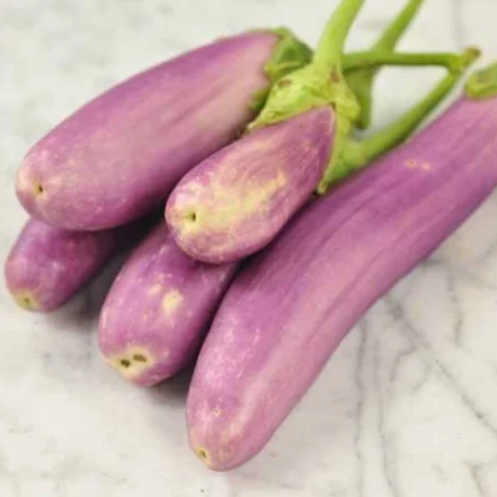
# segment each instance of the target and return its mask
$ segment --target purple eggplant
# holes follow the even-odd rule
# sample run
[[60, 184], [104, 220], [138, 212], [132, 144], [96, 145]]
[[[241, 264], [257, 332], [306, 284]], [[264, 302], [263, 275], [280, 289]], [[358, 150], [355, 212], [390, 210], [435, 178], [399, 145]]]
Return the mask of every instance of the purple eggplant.
[[309, 58], [309, 49], [285, 30], [249, 32], [221, 40], [154, 67], [114, 87], [77, 111], [39, 141], [29, 152], [18, 170], [16, 188], [21, 203], [33, 217], [57, 227], [74, 230], [99, 230], [123, 224], [139, 217], [164, 201], [172, 188], [189, 169], [234, 139], [255, 114], [256, 107], [274, 79], [304, 64]]
[[[204, 162], [201, 167], [195, 168], [186, 175], [174, 191], [168, 202], [167, 219], [175, 237], [185, 252], [206, 262], [219, 263], [229, 260], [235, 261], [262, 248], [273, 238], [273, 234], [290, 219], [295, 209], [302, 207], [324, 173], [325, 165], [329, 156], [334, 130], [334, 114], [330, 108], [323, 107], [300, 115], [292, 119], [249, 134], [246, 139], [227, 147]], [[256, 238], [252, 235], [259, 230], [261, 235]], [[208, 174], [215, 169], [215, 175]]]
[[318, 47], [310, 64], [280, 79], [271, 89], [268, 100], [258, 117], [248, 128], [252, 133], [233, 144], [227, 151], [221, 150], [197, 166], [174, 190], [166, 205], [165, 218], [178, 244], [187, 254], [201, 261], [221, 263], [238, 260], [255, 252], [272, 240], [290, 218], [308, 199], [336, 153], [335, 142], [341, 142], [359, 116], [360, 110], [357, 100], [344, 79], [342, 69], [342, 51], [348, 33], [365, 0], [342, 0], [327, 25]]
[[8, 289], [18, 304], [25, 309], [33, 311], [50, 311], [59, 307], [77, 292], [109, 259], [132, 233], [131, 228], [96, 232], [80, 232], [60, 230], [33, 219], [27, 222], [9, 255], [5, 264], [5, 277]]
[[490, 195], [497, 185], [497, 66], [490, 72], [477, 74], [467, 94], [494, 95], [482, 101], [463, 97], [440, 118], [408, 143], [344, 184], [331, 195], [313, 202], [289, 224], [275, 243], [243, 268], [227, 293], [201, 351], [188, 397], [187, 415], [192, 448], [210, 468], [225, 471], [247, 461], [260, 451], [309, 388], [344, 337], [376, 300], [432, 252]]
[[[342, 72], [342, 47], [348, 31], [363, 2], [362, 0], [343, 0], [330, 21], [310, 64], [280, 79], [272, 88], [267, 103], [256, 120], [249, 125], [247, 134], [241, 139], [203, 161], [181, 180], [168, 200], [165, 212], [166, 220], [180, 247], [190, 256], [202, 261], [220, 263], [239, 260], [256, 252], [273, 240], [288, 221], [316, 191], [324, 194], [331, 184], [363, 166], [398, 144], [426, 117], [432, 108], [420, 108], [416, 118], [410, 120], [408, 127], [401, 121], [360, 144], [348, 137], [355, 123], [368, 124], [369, 106], [362, 118], [357, 100]], [[351, 76], [352, 87], [358, 91], [363, 104], [370, 100], [368, 79], [361, 75], [358, 79]], [[466, 52], [451, 68], [454, 74], [461, 75], [461, 70], [477, 54]], [[415, 11], [420, 1], [408, 6]], [[279, 136], [275, 143], [270, 143], [273, 136]]]
[[214, 266], [201, 263], [188, 257], [177, 247], [164, 223], [160, 223], [134, 251], [114, 282], [102, 309], [99, 330], [99, 347], [108, 363], [125, 378], [139, 385], [146, 386], [154, 385], [170, 377], [186, 366], [198, 350], [209, 323], [236, 270], [236, 263]]

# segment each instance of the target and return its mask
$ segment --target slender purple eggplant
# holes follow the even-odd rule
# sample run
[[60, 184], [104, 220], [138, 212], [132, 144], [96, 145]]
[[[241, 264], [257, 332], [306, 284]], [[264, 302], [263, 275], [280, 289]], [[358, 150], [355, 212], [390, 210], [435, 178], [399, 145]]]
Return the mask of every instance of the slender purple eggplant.
[[198, 262], [188, 257], [178, 248], [164, 223], [160, 223], [134, 251], [114, 282], [102, 309], [99, 330], [99, 347], [107, 362], [125, 378], [141, 386], [152, 386], [174, 375], [186, 365], [198, 351], [210, 321], [236, 270], [236, 263], [214, 266]]
[[287, 227], [271, 247], [257, 256], [242, 269], [224, 299], [201, 351], [188, 397], [187, 414], [191, 447], [212, 470], [227, 470], [246, 462], [260, 451], [310, 387], [343, 338], [377, 299], [438, 247], [497, 187], [497, 70], [496, 66], [471, 78], [465, 95], [440, 118], [406, 144], [342, 185], [331, 195], [311, 202]]
[[61, 306], [97, 273], [115, 252], [141, 233], [135, 223], [118, 229], [95, 232], [82, 232], [62, 230], [33, 219], [27, 222], [6, 261], [4, 270], [7, 286], [15, 301], [22, 307], [31, 311], [51, 311]]
[[310, 57], [309, 49], [286, 30], [252, 32], [221, 40], [154, 67], [114, 87], [77, 111], [39, 141], [29, 152], [18, 170], [16, 189], [21, 203], [33, 217], [57, 227], [74, 230], [99, 230], [123, 224], [139, 217], [164, 201], [172, 188], [191, 167], [234, 139], [253, 117], [258, 106], [274, 80], [304, 64]]
[[[230, 262], [241, 259], [260, 250], [272, 240], [289, 220], [305, 203], [316, 189], [322, 193], [334, 182], [356, 169], [365, 165], [406, 138], [412, 130], [396, 125], [385, 130], [361, 144], [348, 138], [349, 133], [361, 116], [357, 98], [351, 90], [342, 70], [342, 48], [348, 32], [364, 0], [343, 0], [328, 24], [310, 64], [280, 79], [272, 88], [267, 103], [255, 121], [250, 124], [248, 135], [206, 159], [184, 176], [172, 193], [167, 203], [165, 217], [177, 242], [186, 253], [199, 260], [212, 263]], [[365, 79], [354, 82], [354, 87], [362, 97], [361, 102], [367, 101], [370, 86]], [[449, 68], [456, 73], [462, 72], [455, 55]], [[419, 2], [409, 5], [412, 10]], [[361, 81], [365, 81], [366, 87], [361, 86]], [[425, 56], [425, 63], [431, 59]]]

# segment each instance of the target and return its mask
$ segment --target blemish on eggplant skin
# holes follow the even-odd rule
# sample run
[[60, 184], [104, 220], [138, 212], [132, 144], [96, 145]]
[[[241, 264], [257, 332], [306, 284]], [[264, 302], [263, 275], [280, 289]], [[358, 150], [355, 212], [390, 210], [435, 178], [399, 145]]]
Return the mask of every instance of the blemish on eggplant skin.
[[164, 296], [162, 302], [162, 306], [164, 310], [167, 314], [171, 314], [178, 308], [181, 303], [183, 299], [182, 295], [179, 291], [175, 290], [169, 290]]
[[278, 87], [283, 88], [290, 86], [292, 83], [292, 81], [288, 79], [281, 79], [277, 84]]
[[405, 166], [411, 169], [420, 169], [424, 171], [429, 171], [432, 169], [432, 165], [428, 162], [422, 162], [417, 160], [413, 158], [409, 158], [411, 159], [408, 159], [404, 162]]

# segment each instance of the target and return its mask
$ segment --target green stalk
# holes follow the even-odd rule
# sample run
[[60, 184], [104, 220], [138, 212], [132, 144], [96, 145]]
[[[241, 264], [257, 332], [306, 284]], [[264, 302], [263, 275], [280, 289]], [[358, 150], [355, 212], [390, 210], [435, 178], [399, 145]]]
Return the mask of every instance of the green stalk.
[[[479, 55], [479, 51], [473, 48], [469, 48], [459, 58], [459, 69], [451, 72], [419, 103], [396, 122], [370, 138], [360, 142], [350, 139], [346, 143], [340, 158], [336, 163], [334, 168], [330, 169], [318, 188], [318, 193], [325, 193], [331, 184], [345, 177], [355, 170], [360, 169], [387, 151], [393, 148], [410, 136], [413, 131], [417, 128], [430, 113], [452, 90], [460, 80], [466, 70], [476, 59]], [[497, 94], [497, 73], [494, 82], [494, 90]]]
[[364, 0], [343, 0], [328, 23], [321, 37], [314, 55], [312, 64], [323, 80], [331, 79], [332, 84], [329, 88], [329, 103], [336, 113], [336, 128], [331, 161], [334, 162], [341, 154], [352, 127], [352, 123], [360, 116], [361, 108], [356, 96], [349, 86], [343, 75], [343, 55], [345, 43], [352, 26], [364, 3]]
[[353, 23], [364, 3], [364, 0], [343, 0], [335, 11], [328, 23], [318, 43], [313, 59], [313, 64], [322, 67], [330, 73], [334, 73], [336, 71], [341, 72], [344, 45]]
[[[348, 76], [348, 82], [350, 87], [355, 94], [358, 100], [361, 109], [361, 113], [356, 123], [357, 128], [365, 129], [370, 125], [372, 112], [372, 91], [374, 80], [377, 74], [378, 68], [374, 68], [352, 74]], [[383, 52], [393, 51], [402, 36], [411, 23], [425, 0], [410, 0], [397, 17], [382, 35], [371, 50]]]
[[376, 50], [350, 53], [344, 56], [344, 60], [343, 69], [349, 82], [354, 77], [354, 73], [373, 69], [377, 70], [378, 66], [439, 66], [444, 67], [451, 71], [459, 68], [460, 57], [452, 53], [407, 53]]
[[385, 49], [390, 50], [394, 49], [398, 42], [409, 26], [413, 18], [414, 18], [422, 4], [426, 0], [411, 0], [400, 13], [394, 23], [391, 24], [376, 43], [374, 48], [379, 49]]

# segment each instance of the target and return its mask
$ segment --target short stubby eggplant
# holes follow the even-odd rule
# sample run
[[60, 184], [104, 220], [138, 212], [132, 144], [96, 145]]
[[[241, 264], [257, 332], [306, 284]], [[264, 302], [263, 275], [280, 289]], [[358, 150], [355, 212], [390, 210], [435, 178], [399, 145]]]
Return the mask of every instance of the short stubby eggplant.
[[329, 107], [322, 107], [304, 113], [286, 121], [257, 130], [213, 155], [192, 170], [182, 179], [169, 198], [166, 208], [166, 219], [177, 242], [184, 251], [196, 259], [212, 263], [230, 262], [239, 260], [263, 248], [271, 241], [294, 214], [311, 196], [329, 163], [334, 135], [334, 111]]

